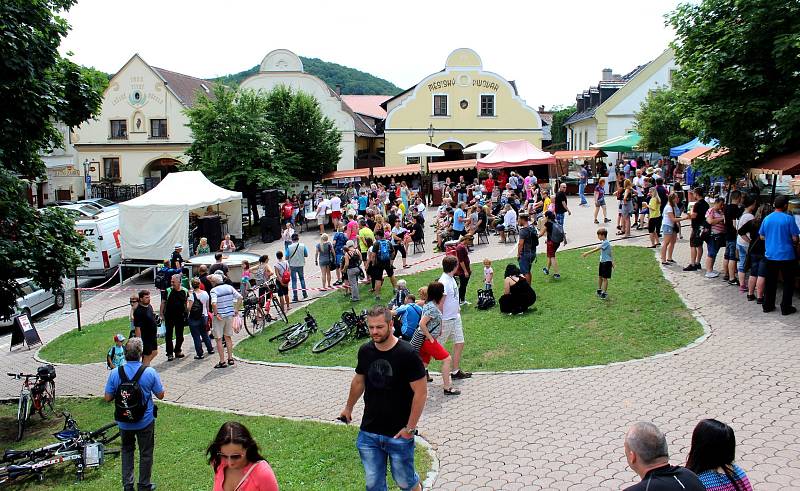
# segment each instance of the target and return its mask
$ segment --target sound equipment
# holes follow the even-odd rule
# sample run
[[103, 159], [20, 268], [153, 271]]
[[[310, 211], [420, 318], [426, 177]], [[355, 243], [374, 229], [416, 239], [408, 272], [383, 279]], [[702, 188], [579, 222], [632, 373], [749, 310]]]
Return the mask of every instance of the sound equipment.
[[222, 238], [221, 217], [214, 215], [216, 216], [198, 217], [198, 231], [199, 237], [206, 237], [211, 251], [218, 251]]
[[281, 228], [280, 219], [277, 217], [264, 216], [260, 220], [261, 241], [266, 243], [281, 239]]
[[281, 198], [282, 193], [278, 190], [274, 189], [266, 190], [261, 192], [261, 200], [264, 210], [264, 216], [279, 218], [280, 216], [280, 205], [283, 200]]

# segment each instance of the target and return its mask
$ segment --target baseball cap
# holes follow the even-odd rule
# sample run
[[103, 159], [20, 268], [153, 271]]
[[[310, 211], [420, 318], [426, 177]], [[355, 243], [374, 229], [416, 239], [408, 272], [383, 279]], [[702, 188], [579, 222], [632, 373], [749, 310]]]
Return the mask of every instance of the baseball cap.
[[114, 341], [117, 342], [123, 342], [125, 341], [125, 337], [121, 334], [120, 335], [119, 333], [114, 336]]
[[180, 243], [176, 243], [174, 247], [175, 249], [179, 249], [182, 248], [182, 244]]

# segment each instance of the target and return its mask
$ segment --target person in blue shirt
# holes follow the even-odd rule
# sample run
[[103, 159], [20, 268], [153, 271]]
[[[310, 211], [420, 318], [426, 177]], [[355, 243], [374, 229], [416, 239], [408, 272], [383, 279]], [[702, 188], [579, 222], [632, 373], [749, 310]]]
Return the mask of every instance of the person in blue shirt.
[[[117, 421], [121, 436], [122, 472], [123, 491], [146, 490], [154, 489], [155, 485], [150, 482], [152, 470], [154, 445], [155, 407], [153, 403], [153, 394], [159, 399], [163, 399], [165, 394], [160, 377], [153, 367], [146, 367], [139, 380], [139, 384], [142, 391], [142, 401], [146, 406], [146, 410], [141, 420], [134, 422], [127, 422]], [[104, 391], [104, 401], [109, 402], [114, 401], [117, 389], [121, 383], [119, 374], [119, 370], [124, 370], [127, 377], [131, 380], [142, 365], [141, 360], [143, 347], [141, 339], [135, 337], [129, 339], [125, 345], [125, 365], [110, 372]], [[134, 451], [137, 440], [139, 447], [139, 479], [137, 487], [134, 486]]]
[[416, 298], [412, 293], [405, 296], [405, 303], [392, 312], [402, 320], [401, 334], [403, 340], [410, 341], [419, 324], [422, 314], [422, 307], [416, 304]]
[[111, 347], [107, 353], [107, 367], [110, 371], [125, 364], [124, 349], [123, 344], [126, 338], [121, 334], [116, 334], [113, 339], [115, 344]]
[[796, 251], [800, 230], [793, 216], [785, 213], [788, 202], [787, 196], [778, 196], [774, 203], [774, 211], [764, 219], [759, 230], [759, 234], [765, 245], [765, 258], [767, 266], [764, 299], [762, 306], [765, 313], [775, 310], [778, 275], [781, 274], [783, 279], [783, 292], [781, 304], [781, 314], [789, 315], [797, 311], [792, 302], [797, 264], [797, 258]]
[[584, 258], [593, 253], [600, 252], [600, 260], [598, 268], [598, 286], [596, 293], [599, 298], [604, 300], [608, 298], [607, 289], [608, 291], [608, 283], [615, 265], [613, 258], [611, 245], [608, 239], [608, 233], [606, 228], [601, 227], [596, 230], [597, 237], [601, 242], [599, 246], [581, 254]]
[[465, 209], [467, 204], [463, 201], [458, 203], [458, 207], [454, 210], [452, 227], [454, 239], [458, 239], [460, 236], [465, 234], [465, 224], [467, 217]]

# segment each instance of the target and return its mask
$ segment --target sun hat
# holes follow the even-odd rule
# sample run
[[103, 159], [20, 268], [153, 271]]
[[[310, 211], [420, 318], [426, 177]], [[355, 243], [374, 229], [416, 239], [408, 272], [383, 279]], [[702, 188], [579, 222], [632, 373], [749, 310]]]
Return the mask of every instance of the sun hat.
[[176, 249], [180, 249], [182, 248], [182, 244], [180, 243], [176, 243], [174, 247]]

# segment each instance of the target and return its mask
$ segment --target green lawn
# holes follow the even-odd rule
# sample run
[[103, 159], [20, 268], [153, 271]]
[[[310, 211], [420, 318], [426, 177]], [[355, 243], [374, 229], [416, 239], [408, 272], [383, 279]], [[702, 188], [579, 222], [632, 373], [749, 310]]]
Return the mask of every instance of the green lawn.
[[[534, 309], [526, 315], [509, 317], [500, 313], [497, 307], [489, 311], [479, 311], [474, 307], [477, 289], [482, 287], [481, 253], [472, 254], [476, 275], [470, 282], [467, 299], [474, 304], [461, 309], [466, 338], [463, 366], [466, 370], [483, 371], [585, 366], [640, 358], [684, 346], [702, 334], [702, 329], [661, 273], [650, 249], [614, 246], [614, 253], [617, 266], [610, 281], [608, 301], [596, 298], [598, 255], [582, 259], [578, 250], [559, 252], [562, 278], [556, 281], [541, 272], [544, 255], [535, 263], [533, 284], [538, 296]], [[360, 341], [347, 340], [323, 354], [313, 355], [309, 349], [321, 336], [321, 332], [316, 333], [303, 345], [287, 353], [277, 353], [278, 342], [269, 343], [268, 339], [283, 323], [268, 326], [258, 337], [246, 339], [236, 346], [236, 354], [247, 359], [324, 366], [353, 366]], [[71, 331], [50, 342], [41, 352], [42, 357], [53, 362], [70, 363], [102, 362], [116, 332], [128, 333], [128, 319], [124, 317], [84, 327], [83, 332]], [[373, 295], [362, 285], [361, 302], [353, 304], [342, 291], [335, 291], [308, 306], [324, 330], [340, 317], [341, 312], [352, 307], [358, 312], [374, 303]], [[430, 271], [404, 277], [412, 292], [440, 276], [438, 271]], [[502, 291], [502, 276], [507, 261], [495, 261], [495, 293], [498, 298]], [[300, 322], [304, 314], [304, 308], [294, 308], [289, 322]], [[382, 301], [386, 303], [392, 297], [389, 283], [383, 287]]]
[[[651, 250], [635, 247], [614, 247], [616, 266], [609, 287], [609, 299], [604, 301], [596, 297], [598, 254], [582, 259], [579, 251], [571, 250], [557, 254], [563, 278], [555, 280], [541, 272], [545, 254], [540, 254], [534, 269], [533, 285], [538, 297], [534, 310], [525, 315], [508, 317], [496, 307], [488, 311], [479, 311], [474, 306], [478, 288], [483, 287], [480, 251], [472, 255], [476, 275], [470, 282], [466, 299], [474, 304], [461, 309], [466, 339], [462, 367], [472, 371], [489, 371], [584, 366], [634, 359], [675, 349], [691, 342], [702, 334], [702, 327], [691, 315], [671, 286], [664, 278]], [[303, 345], [287, 353], [278, 353], [276, 344], [267, 341], [281, 324], [267, 327], [259, 337], [244, 340], [236, 346], [237, 355], [247, 359], [324, 366], [354, 366], [359, 342], [348, 339], [325, 353], [314, 355], [309, 349], [322, 335], [317, 332]], [[341, 312], [354, 306], [357, 312], [373, 304], [374, 298], [363, 285], [360, 302], [353, 305], [342, 292], [335, 292], [309, 306], [310, 311], [324, 329], [340, 318]], [[405, 277], [412, 292], [440, 276], [440, 271], [429, 271]], [[502, 292], [503, 273], [508, 260], [493, 262], [495, 273], [494, 290], [497, 299]], [[298, 309], [290, 317], [290, 322], [300, 322], [305, 311]], [[384, 303], [391, 299], [391, 288], [384, 287], [382, 297]]]
[[[190, 409], [164, 404], [160, 404], [157, 424], [153, 480], [160, 489], [179, 490], [211, 489], [213, 480], [212, 471], [205, 458], [206, 447], [215, 436], [218, 429], [225, 421], [236, 420], [246, 425], [260, 445], [262, 455], [270, 462], [282, 490], [363, 490], [363, 470], [355, 445], [357, 427], [302, 421], [293, 421], [276, 418], [241, 416], [219, 412]], [[107, 490], [120, 488], [120, 458], [116, 456], [109, 459], [101, 468], [88, 470], [84, 482], [75, 483], [74, 465], [64, 464], [51, 468], [42, 483], [32, 480], [15, 485], [13, 489], [36, 490]], [[33, 448], [56, 441], [50, 434], [61, 429], [64, 420], [51, 417], [43, 422], [36, 415], [22, 442], [13, 442], [16, 432], [16, 405], [0, 403], [0, 451], [10, 448]], [[98, 399], [60, 399], [58, 411], [69, 410], [82, 429], [95, 429], [113, 420], [113, 405]], [[430, 456], [424, 448], [417, 446], [416, 465], [419, 475], [424, 476], [431, 464]], [[111, 446], [119, 446], [118, 440]]]

